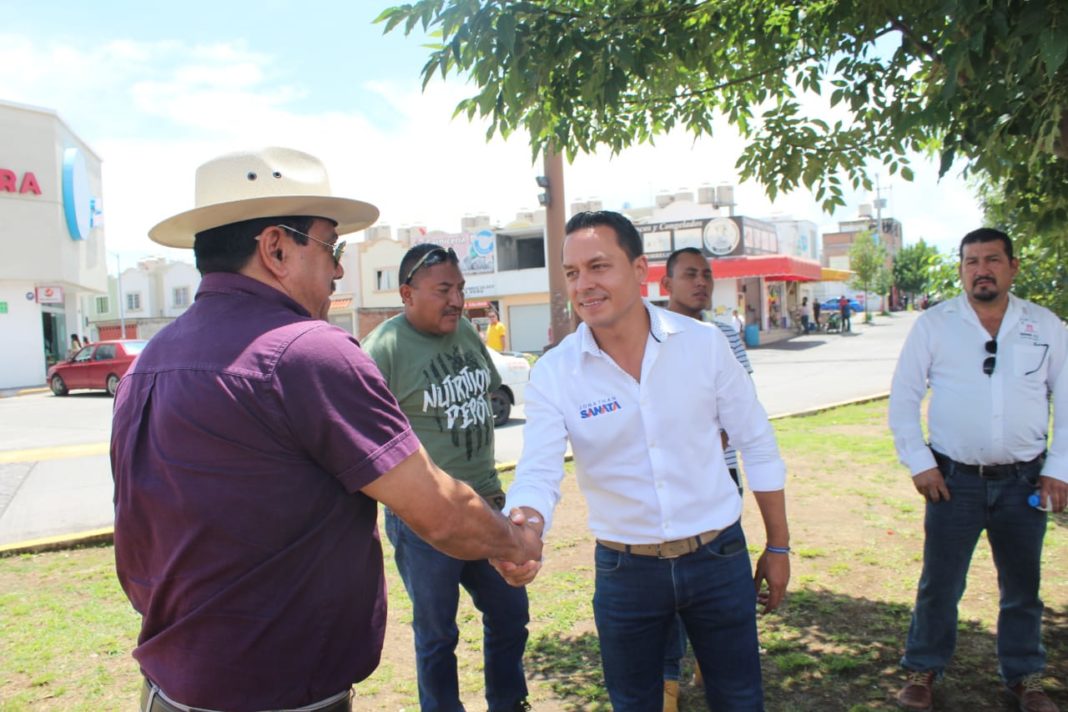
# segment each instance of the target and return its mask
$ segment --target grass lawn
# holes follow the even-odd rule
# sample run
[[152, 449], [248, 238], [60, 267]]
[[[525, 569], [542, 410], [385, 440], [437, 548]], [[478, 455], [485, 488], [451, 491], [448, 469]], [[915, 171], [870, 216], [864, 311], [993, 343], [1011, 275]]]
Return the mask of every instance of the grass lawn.
[[[885, 400], [776, 422], [780, 443], [790, 471], [788, 497], [794, 552], [791, 592], [783, 610], [760, 618], [767, 704], [770, 712], [825, 710], [891, 710], [900, 675], [897, 668], [920, 566], [923, 504], [894, 455], [885, 420]], [[135, 710], [140, 677], [130, 654], [140, 624], [114, 579], [112, 547], [100, 546], [69, 551], [0, 559], [0, 710]], [[526, 662], [535, 710], [609, 710], [599, 665], [599, 650], [592, 619], [592, 543], [585, 526], [585, 504], [571, 477], [546, 550], [546, 565], [530, 592], [532, 624]], [[962, 607], [957, 655], [945, 681], [936, 690], [936, 707], [945, 710], [1013, 710], [998, 683], [994, 653], [997, 587], [988, 547], [980, 541]], [[391, 605], [386, 645], [379, 670], [357, 687], [357, 710], [418, 710], [410, 626], [411, 610], [386, 543]], [[1068, 516], [1050, 518], [1044, 555], [1045, 642], [1051, 659], [1046, 678], [1055, 701], [1068, 708]], [[481, 624], [468, 599], [462, 605], [458, 662], [464, 701], [469, 710], [486, 709], [482, 697]], [[747, 495], [745, 522], [754, 558], [763, 542], [763, 532], [753, 499]], [[683, 684], [682, 709], [705, 710], [700, 689]]]

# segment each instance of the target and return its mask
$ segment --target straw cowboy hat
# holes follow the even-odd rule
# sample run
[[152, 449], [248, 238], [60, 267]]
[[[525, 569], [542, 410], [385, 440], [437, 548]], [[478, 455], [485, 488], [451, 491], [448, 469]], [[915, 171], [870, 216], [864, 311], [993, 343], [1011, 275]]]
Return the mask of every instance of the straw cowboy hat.
[[373, 224], [379, 215], [379, 210], [369, 203], [332, 196], [326, 171], [321, 161], [311, 155], [288, 148], [271, 147], [255, 151], [231, 153], [214, 159], [200, 166], [196, 172], [195, 207], [159, 223], [149, 231], [149, 237], [161, 245], [183, 248], [193, 248], [195, 233], [221, 226], [250, 219], [287, 216], [311, 216], [329, 219], [337, 223], [337, 233], [343, 234], [361, 230]]

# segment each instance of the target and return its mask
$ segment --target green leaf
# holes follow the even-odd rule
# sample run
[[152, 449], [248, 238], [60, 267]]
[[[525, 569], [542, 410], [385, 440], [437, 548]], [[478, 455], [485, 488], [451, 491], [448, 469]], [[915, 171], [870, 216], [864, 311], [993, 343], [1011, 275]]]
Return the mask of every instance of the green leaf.
[[1068, 57], [1068, 35], [1054, 25], [1045, 29], [1038, 40], [1047, 76], [1051, 81], [1055, 79], [1057, 73]]

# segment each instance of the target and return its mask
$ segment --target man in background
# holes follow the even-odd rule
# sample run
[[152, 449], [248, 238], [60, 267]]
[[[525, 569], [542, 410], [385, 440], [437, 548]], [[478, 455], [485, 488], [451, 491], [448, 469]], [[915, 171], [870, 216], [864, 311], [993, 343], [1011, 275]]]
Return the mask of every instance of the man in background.
[[[1041, 559], [1048, 514], [1027, 503], [1033, 493], [1049, 511], [1064, 511], [1068, 498], [1068, 333], [1055, 313], [1009, 293], [1019, 265], [1007, 234], [986, 227], [969, 233], [961, 241], [959, 274], [964, 293], [921, 313], [908, 335], [893, 378], [889, 406], [889, 420], [899, 458], [912, 474], [913, 485], [926, 501], [923, 566], [902, 664], [910, 676], [896, 698], [902, 707], [913, 710], [931, 710], [934, 684], [943, 674], [955, 650], [959, 606], [976, 542], [984, 529], [992, 551], [1000, 594], [996, 644], [1000, 676], [1025, 712], [1056, 712], [1057, 708], [1041, 688], [1047, 655], [1041, 641], [1043, 604], [1040, 598]], [[921, 404], [930, 388], [927, 440], [921, 426]], [[1055, 437], [1047, 437], [1052, 404]]]
[[[471, 322], [463, 317], [465, 282], [454, 251], [432, 244], [420, 244], [408, 250], [400, 265], [402, 313], [384, 322], [364, 339], [363, 346], [380, 368], [388, 386], [435, 464], [472, 488], [497, 511], [503, 507], [505, 499], [494, 461], [494, 421], [488, 395], [501, 385], [489, 353]], [[388, 508], [385, 515], [387, 535], [394, 547], [397, 567], [412, 603], [417, 673], [421, 709], [425, 712], [454, 712], [462, 709], [455, 652], [459, 634], [456, 620], [460, 587], [464, 587], [483, 616], [485, 694], [490, 712], [509, 712], [527, 709], [527, 689], [522, 660], [527, 639], [528, 603], [525, 589], [511, 587], [485, 559], [468, 561], [439, 552]]]

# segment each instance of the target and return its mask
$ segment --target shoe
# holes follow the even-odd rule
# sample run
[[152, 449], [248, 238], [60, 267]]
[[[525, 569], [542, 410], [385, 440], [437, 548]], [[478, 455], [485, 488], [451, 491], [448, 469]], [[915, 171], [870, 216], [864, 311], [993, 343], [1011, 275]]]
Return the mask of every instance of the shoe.
[[1058, 708], [1042, 689], [1042, 675], [1037, 673], [1025, 677], [1021, 682], [1009, 689], [1019, 702], [1019, 711], [1024, 712], [1058, 712]]
[[515, 704], [515, 705], [512, 709], [513, 712], [529, 712], [533, 709], [531, 705], [526, 698], [523, 698]]
[[896, 698], [898, 705], [904, 709], [922, 712], [929, 712], [932, 708], [932, 688], [936, 675], [935, 671], [912, 671], [909, 675], [907, 683], [898, 693]]
[[663, 712], [678, 712], [679, 680], [664, 680]]

